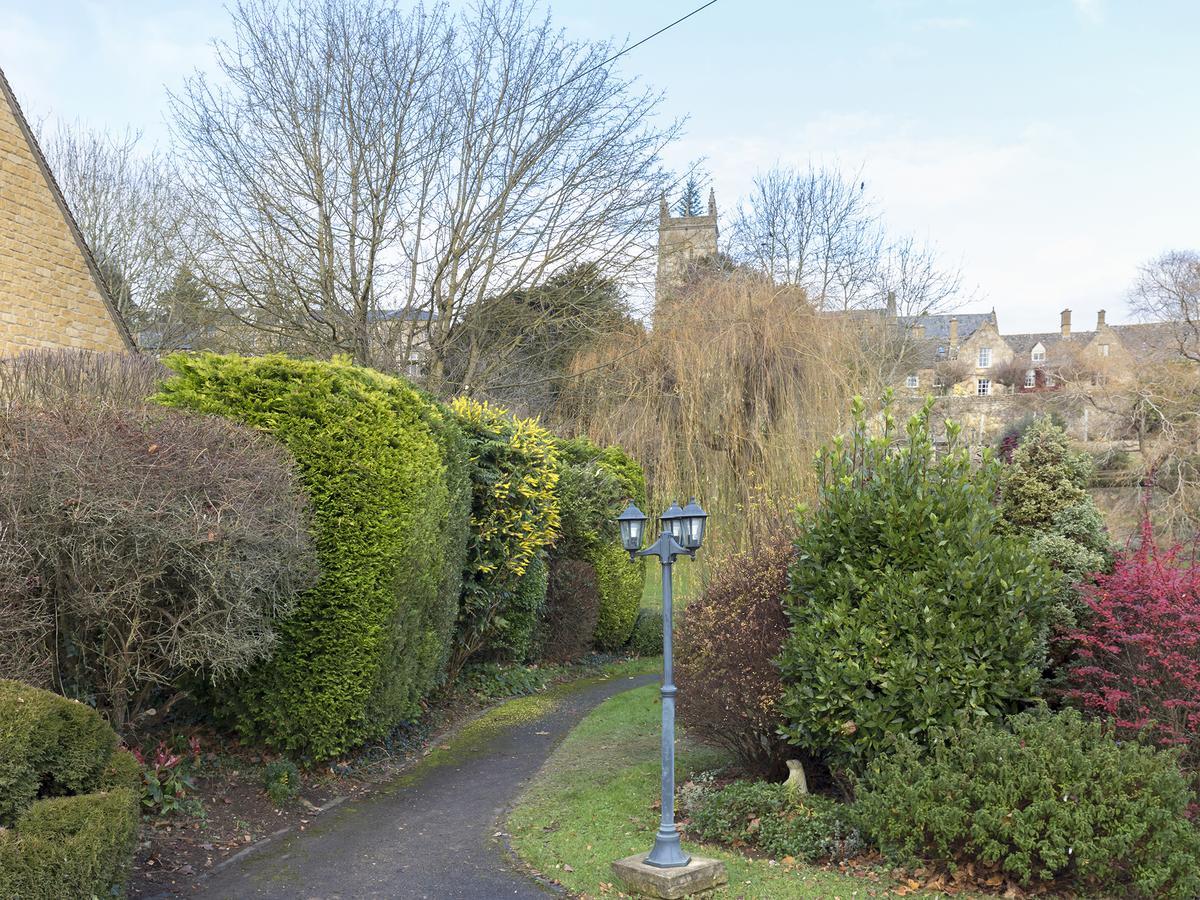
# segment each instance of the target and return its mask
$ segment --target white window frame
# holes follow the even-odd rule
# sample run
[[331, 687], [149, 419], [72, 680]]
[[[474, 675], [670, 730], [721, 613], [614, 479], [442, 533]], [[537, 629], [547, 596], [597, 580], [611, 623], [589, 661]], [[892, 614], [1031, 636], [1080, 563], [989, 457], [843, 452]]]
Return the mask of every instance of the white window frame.
[[906, 378], [906, 387], [910, 389], [915, 389], [919, 387], [919, 376], [916, 374], [909, 374]]
[[1110, 345], [1106, 343], [1099, 345], [1100, 357], [1109, 357]]
[[1045, 349], [1040, 343], [1034, 347], [1031, 352], [1031, 362], [1044, 362], [1046, 358]]
[[977, 381], [977, 396], [990, 396], [991, 392], [991, 381], [987, 378], [979, 378]]
[[986, 369], [991, 367], [992, 353], [992, 347], [980, 347], [978, 350], [978, 367]]
[[1036, 387], [1036, 370], [1028, 370], [1025, 375], [1024, 382], [1024, 387], [1027, 389]]

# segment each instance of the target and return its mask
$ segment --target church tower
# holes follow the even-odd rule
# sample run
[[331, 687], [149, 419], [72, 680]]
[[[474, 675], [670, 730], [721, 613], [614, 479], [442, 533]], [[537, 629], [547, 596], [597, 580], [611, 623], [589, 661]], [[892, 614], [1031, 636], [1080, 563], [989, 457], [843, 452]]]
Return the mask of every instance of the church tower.
[[658, 251], [655, 299], [656, 306], [676, 291], [683, 283], [689, 268], [704, 259], [715, 257], [717, 253], [718, 230], [715, 192], [710, 188], [707, 214], [695, 216], [671, 216], [665, 196], [660, 198], [660, 216], [658, 234]]

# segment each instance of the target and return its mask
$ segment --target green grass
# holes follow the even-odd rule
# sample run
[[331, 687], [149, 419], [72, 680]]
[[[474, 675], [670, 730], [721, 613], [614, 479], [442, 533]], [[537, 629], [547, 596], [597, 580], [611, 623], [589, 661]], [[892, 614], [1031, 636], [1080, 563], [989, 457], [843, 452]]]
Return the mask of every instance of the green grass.
[[[685, 607], [688, 601], [694, 594], [699, 592], [703, 580], [702, 561], [695, 561], [683, 556], [674, 565], [673, 589], [674, 605], [677, 611]], [[662, 611], [661, 566], [655, 557], [646, 560], [643, 593], [641, 604], [642, 608]]]
[[[604, 888], [614, 882], [610, 862], [651, 848], [659, 813], [652, 808], [659, 791], [659, 735], [660, 713], [655, 686], [651, 685], [617, 695], [605, 701], [573, 730], [520, 799], [509, 820], [512, 847], [537, 870], [585, 896], [615, 895], [619, 887]], [[782, 867], [761, 859], [749, 859], [716, 847], [691, 844], [687, 849], [726, 861], [730, 884], [714, 896], [722, 898], [818, 898], [885, 896], [889, 882], [856, 878], [813, 867]], [[721, 757], [711, 750], [686, 748], [679, 755], [677, 776], [721, 763]]]

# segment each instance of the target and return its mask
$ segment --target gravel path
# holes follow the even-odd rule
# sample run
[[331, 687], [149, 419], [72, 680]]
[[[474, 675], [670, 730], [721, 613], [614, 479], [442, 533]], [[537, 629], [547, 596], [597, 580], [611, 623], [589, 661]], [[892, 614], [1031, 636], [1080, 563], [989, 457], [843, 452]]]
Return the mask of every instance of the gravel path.
[[409, 776], [361, 801], [347, 803], [320, 816], [306, 831], [288, 834], [215, 874], [194, 896], [209, 898], [298, 898], [305, 900], [350, 900], [354, 898], [429, 898], [433, 900], [503, 900], [507, 898], [546, 898], [548, 889], [513, 869], [500, 842], [500, 819], [554, 748], [588, 711], [607, 697], [656, 680], [654, 675], [615, 678], [558, 694], [556, 705], [545, 715], [511, 726], [475, 747], [455, 752], [453, 763], [419, 767]]

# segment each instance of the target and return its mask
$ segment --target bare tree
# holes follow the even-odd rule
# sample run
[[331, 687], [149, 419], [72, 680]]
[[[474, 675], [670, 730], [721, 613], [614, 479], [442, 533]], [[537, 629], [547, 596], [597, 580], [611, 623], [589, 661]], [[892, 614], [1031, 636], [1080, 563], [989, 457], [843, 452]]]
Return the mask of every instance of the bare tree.
[[158, 318], [157, 299], [167, 290], [178, 269], [180, 257], [180, 230], [184, 215], [169, 160], [155, 150], [143, 148], [139, 134], [129, 131], [118, 134], [95, 131], [77, 123], [70, 125], [60, 123], [40, 138], [49, 162], [75, 220], [96, 259], [102, 278], [120, 313], [135, 332], [147, 322]]
[[1200, 361], [1200, 253], [1193, 251], [1170, 251], [1142, 266], [1130, 295], [1130, 306], [1134, 314], [1146, 321], [1171, 323], [1175, 326], [1174, 330], [1179, 352], [1184, 357], [1193, 361]]
[[866, 193], [861, 171], [849, 176], [833, 168], [812, 168], [802, 169], [776, 167], [757, 177], [748, 200], [739, 209], [732, 230], [732, 251], [738, 260], [763, 272], [776, 282], [803, 287], [812, 303], [822, 310], [844, 310], [882, 307], [890, 294], [900, 315], [923, 315], [962, 301], [960, 272], [941, 266], [932, 248], [910, 236], [890, 238], [873, 203]]
[[657, 196], [667, 183], [658, 154], [678, 129], [652, 123], [659, 97], [614, 74], [609, 44], [571, 43], [524, 0], [484, 0], [453, 19], [443, 6], [402, 8], [397, 0], [328, 0], [315, 4], [244, 0], [234, 9], [234, 39], [217, 47], [222, 84], [195, 75], [172, 103], [199, 216], [194, 268], [207, 287], [265, 340], [319, 354], [345, 351], [364, 364], [409, 357], [415, 345], [426, 349], [433, 386], [449, 391], [471, 383], [479, 363], [469, 353], [456, 377], [449, 366], [467, 311], [489, 297], [530, 288], [575, 265], [591, 262], [613, 278], [646, 260]]

